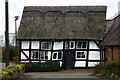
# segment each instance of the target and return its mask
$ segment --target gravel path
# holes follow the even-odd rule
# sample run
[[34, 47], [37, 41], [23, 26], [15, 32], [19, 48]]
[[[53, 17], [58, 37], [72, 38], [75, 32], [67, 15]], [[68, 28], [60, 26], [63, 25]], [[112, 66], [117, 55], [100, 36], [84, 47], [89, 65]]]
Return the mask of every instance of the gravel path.
[[19, 80], [106, 80], [108, 79], [103, 79], [98, 77], [92, 76], [91, 76], [93, 69], [77, 69], [75, 70], [62, 70], [58, 72], [36, 72], [24, 73], [24, 77], [23, 77]]

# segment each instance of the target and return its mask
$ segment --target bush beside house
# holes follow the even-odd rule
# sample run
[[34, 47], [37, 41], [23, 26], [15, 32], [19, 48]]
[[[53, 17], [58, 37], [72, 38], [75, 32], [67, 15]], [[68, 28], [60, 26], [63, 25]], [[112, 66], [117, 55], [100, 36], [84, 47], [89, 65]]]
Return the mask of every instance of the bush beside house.
[[96, 65], [96, 67], [94, 73], [97, 77], [98, 76], [110, 78], [119, 78], [120, 76], [120, 61], [108, 61], [108, 62], [101, 64]]
[[24, 64], [19, 64], [15, 65], [10, 65], [5, 68], [2, 69], [2, 80], [9, 80], [16, 79], [21, 76], [23, 75], [25, 68], [24, 69]]
[[25, 66], [25, 72], [45, 72], [58, 71], [60, 70], [60, 66], [59, 61], [47, 61], [43, 63], [38, 62], [30, 63], [26, 63]]

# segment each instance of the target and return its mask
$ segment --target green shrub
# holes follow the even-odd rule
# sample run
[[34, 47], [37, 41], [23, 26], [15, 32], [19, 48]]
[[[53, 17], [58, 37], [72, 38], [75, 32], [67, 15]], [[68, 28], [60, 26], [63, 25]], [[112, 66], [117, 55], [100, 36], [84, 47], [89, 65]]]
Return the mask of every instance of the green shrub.
[[100, 64], [96, 65], [96, 67], [94, 71], [95, 76], [96, 74], [99, 75], [110, 78], [116, 78], [120, 77], [120, 61], [109, 61], [103, 64]]
[[59, 71], [60, 70], [60, 66], [59, 61], [47, 61], [43, 63], [38, 62], [28, 63], [25, 64], [25, 72], [46, 72], [55, 71]]
[[[13, 61], [14, 60], [14, 56], [15, 58], [18, 54], [17, 55], [17, 50], [15, 46], [13, 46], [9, 45], [9, 61]], [[5, 50], [5, 46], [4, 48], [3, 46], [2, 51], [3, 58], [2, 58], [5, 63], [5, 58], [6, 60], [5, 56], [6, 58]]]
[[108, 61], [105, 66], [105, 70], [106, 76], [110, 77], [114, 77], [115, 75], [120, 76], [120, 61]]

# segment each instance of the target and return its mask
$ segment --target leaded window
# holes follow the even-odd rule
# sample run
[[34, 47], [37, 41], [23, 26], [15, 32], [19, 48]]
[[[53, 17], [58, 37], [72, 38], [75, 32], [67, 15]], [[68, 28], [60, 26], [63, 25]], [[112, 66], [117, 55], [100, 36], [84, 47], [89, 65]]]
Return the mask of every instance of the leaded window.
[[40, 59], [43, 60], [48, 60], [48, 52], [46, 51], [41, 51], [40, 54]]
[[62, 58], [63, 52], [61, 51], [57, 52], [53, 52], [52, 59], [55, 60], [61, 60]]
[[42, 42], [41, 45], [41, 49], [50, 50], [52, 47], [52, 43], [50, 42]]
[[75, 42], [73, 41], [66, 41], [65, 44], [65, 49], [74, 49], [75, 47]]
[[39, 59], [39, 51], [31, 51], [31, 59]]
[[77, 49], [86, 49], [87, 47], [87, 42], [85, 41], [77, 41]]
[[85, 59], [86, 57], [86, 51], [77, 51], [76, 54], [76, 59]]

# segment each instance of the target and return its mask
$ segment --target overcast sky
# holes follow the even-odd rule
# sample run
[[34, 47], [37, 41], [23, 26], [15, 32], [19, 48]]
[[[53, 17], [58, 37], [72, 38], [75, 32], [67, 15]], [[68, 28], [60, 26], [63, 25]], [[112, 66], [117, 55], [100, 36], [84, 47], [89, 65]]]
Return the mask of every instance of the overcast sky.
[[[107, 6], [107, 14], [106, 19], [110, 19], [115, 15], [118, 13], [118, 3], [120, 0], [8, 0], [9, 2], [9, 29], [10, 27], [9, 31], [10, 33], [14, 33], [15, 31], [15, 23], [14, 16], [20, 16], [20, 18], [17, 22], [17, 27], [19, 27], [19, 24], [21, 19], [22, 13], [24, 6], [83, 6], [88, 5], [86, 6], [93, 5], [103, 5]], [[0, 0], [0, 35], [3, 34], [4, 34], [5, 30], [5, 0]]]

